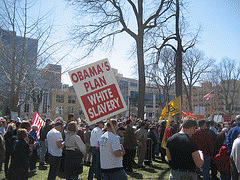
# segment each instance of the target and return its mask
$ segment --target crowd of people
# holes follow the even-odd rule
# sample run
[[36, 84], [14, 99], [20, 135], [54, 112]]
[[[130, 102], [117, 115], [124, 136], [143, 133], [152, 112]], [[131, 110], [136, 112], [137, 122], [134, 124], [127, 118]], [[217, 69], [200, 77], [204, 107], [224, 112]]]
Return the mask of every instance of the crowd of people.
[[[124, 180], [128, 178], [126, 173], [133, 173], [135, 168], [143, 168], [148, 165], [157, 158], [161, 159], [162, 163], [167, 163], [171, 169], [169, 179], [173, 180], [178, 179], [190, 179], [194, 180], [201, 176], [205, 180], [212, 179], [231, 180], [229, 179], [238, 180], [240, 172], [240, 115], [230, 122], [218, 123], [211, 120], [195, 120], [190, 117], [185, 117], [182, 122], [171, 121], [169, 127], [167, 121], [155, 121], [124, 118], [102, 121], [90, 126], [84, 121], [78, 122], [74, 114], [69, 114], [67, 123], [61, 119], [53, 120], [49, 118], [44, 119], [45, 125], [41, 127], [39, 138], [37, 134], [38, 127], [32, 124], [31, 120], [27, 120], [20, 122], [16, 122], [6, 117], [1, 119], [0, 134], [0, 170], [5, 172], [6, 179], [11, 180], [21, 180], [28, 179], [29, 173], [37, 173], [39, 168], [47, 170], [46, 164], [49, 163], [48, 180], [54, 180], [61, 171], [67, 180], [77, 180], [83, 171], [83, 165], [90, 166], [88, 174], [88, 180], [92, 180], [95, 178], [98, 180]], [[162, 140], [165, 138], [167, 142], [165, 147], [162, 146]], [[38, 160], [39, 162], [39, 167], [36, 166]]]

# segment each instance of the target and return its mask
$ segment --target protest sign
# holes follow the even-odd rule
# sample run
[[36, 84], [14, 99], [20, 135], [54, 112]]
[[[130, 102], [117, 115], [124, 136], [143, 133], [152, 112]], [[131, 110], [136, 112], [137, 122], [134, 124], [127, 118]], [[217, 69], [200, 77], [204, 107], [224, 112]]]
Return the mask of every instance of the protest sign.
[[108, 60], [104, 59], [77, 69], [70, 71], [69, 74], [70, 77], [77, 96], [84, 113], [85, 117], [89, 124], [93, 124], [107, 118], [127, 110], [127, 108], [121, 92], [116, 79], [112, 71]]

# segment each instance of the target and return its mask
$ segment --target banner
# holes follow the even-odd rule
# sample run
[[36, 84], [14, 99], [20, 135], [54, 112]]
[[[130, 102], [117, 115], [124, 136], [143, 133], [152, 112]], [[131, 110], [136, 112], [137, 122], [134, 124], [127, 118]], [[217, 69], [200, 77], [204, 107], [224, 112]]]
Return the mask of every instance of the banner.
[[199, 115], [192, 113], [187, 112], [189, 113], [187, 113], [182, 111], [182, 115], [183, 117], [190, 116], [194, 118], [194, 120], [204, 120], [205, 118], [205, 116], [203, 115]]
[[[35, 113], [32, 124], [31, 126], [36, 125], [38, 128], [37, 132], [36, 132], [39, 139], [40, 133], [41, 132], [39, 132], [41, 127], [46, 123], [41, 119], [41, 118], [37, 112], [35, 112]], [[30, 130], [31, 132], [31, 129]]]
[[161, 146], [162, 148], [166, 149], [166, 131], [169, 126], [170, 126], [171, 118], [173, 116], [177, 114], [181, 113], [181, 100], [180, 96], [178, 97], [172, 101], [168, 103], [168, 105], [164, 107], [164, 108], [160, 117], [159, 120], [163, 120], [167, 118], [168, 116], [168, 120], [165, 130], [164, 135]]
[[166, 149], [166, 143], [167, 145], [166, 136], [166, 131], [169, 126], [170, 126], [171, 118], [171, 113], [169, 113], [168, 122], [167, 122], [164, 134], [161, 145], [162, 148]]
[[112, 71], [108, 60], [104, 59], [96, 62], [74, 70], [69, 73], [70, 78], [79, 101], [84, 113], [86, 120], [90, 125], [110, 117], [127, 110], [127, 107], [124, 100], [116, 79]]
[[178, 97], [172, 101], [168, 103], [168, 105], [164, 107], [164, 108], [160, 117], [159, 116], [159, 120], [163, 120], [167, 118], [169, 115], [170, 112], [172, 117], [173, 116], [177, 114], [181, 113], [181, 101], [180, 96]]

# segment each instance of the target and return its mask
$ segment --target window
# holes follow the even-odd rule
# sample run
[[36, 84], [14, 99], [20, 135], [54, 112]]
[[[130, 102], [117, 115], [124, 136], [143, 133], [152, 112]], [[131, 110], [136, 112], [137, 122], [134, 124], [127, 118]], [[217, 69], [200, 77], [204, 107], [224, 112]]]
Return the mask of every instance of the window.
[[24, 108], [24, 112], [29, 112], [29, 104], [26, 104], [25, 102]]
[[128, 82], [126, 81], [120, 80], [119, 83], [119, 87], [122, 93], [124, 99], [127, 105], [128, 103], [127, 104], [128, 100]]
[[151, 93], [146, 93], [145, 96], [145, 103], [146, 107], [151, 108], [153, 108], [153, 94]]
[[62, 115], [63, 113], [63, 106], [57, 106], [55, 110], [55, 114], [57, 114]]
[[43, 96], [43, 111], [42, 109], [43, 113], [48, 113], [49, 107], [48, 102], [48, 98], [49, 94], [47, 93], [46, 92]]
[[155, 107], [158, 108], [160, 107], [161, 103], [162, 102], [164, 98], [163, 94], [156, 94], [156, 96]]
[[42, 109], [43, 113], [48, 113], [49, 107], [49, 105], [43, 105], [43, 111]]
[[76, 102], [76, 96], [68, 96], [68, 103], [75, 104]]
[[75, 109], [77, 108], [73, 107], [68, 107], [68, 113], [75, 113]]
[[64, 95], [56, 95], [56, 102], [60, 103], [64, 103]]
[[135, 87], [137, 87], [137, 83], [130, 82], [130, 86]]
[[138, 92], [136, 91], [131, 91], [130, 94], [130, 98], [131, 96], [130, 100], [131, 102], [130, 103], [133, 107], [137, 107], [138, 105]]

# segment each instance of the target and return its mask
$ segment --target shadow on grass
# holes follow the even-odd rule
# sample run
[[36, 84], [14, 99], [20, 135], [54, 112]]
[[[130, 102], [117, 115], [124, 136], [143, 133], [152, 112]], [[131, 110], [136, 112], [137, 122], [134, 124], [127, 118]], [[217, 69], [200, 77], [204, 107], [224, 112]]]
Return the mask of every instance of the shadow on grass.
[[152, 160], [157, 163], [161, 163], [168, 164], [167, 161], [165, 161], [154, 159], [156, 160]]
[[158, 176], [158, 180], [160, 180], [164, 179], [166, 175], [166, 174], [172, 169], [168, 168], [166, 169], [160, 173], [159, 178]]
[[140, 170], [145, 171], [151, 173], [156, 173], [158, 172], [154, 170], [152, 166], [150, 167], [145, 167]]
[[143, 179], [143, 175], [137, 172], [127, 172], [127, 176], [128, 175], [133, 178], [138, 179]]
[[32, 178], [33, 176], [37, 175], [37, 173], [31, 172], [28, 173], [28, 178]]
[[144, 171], [149, 171], [150, 173], [151, 169], [154, 169], [163, 170], [167, 168], [163, 168], [159, 166], [155, 165], [150, 165], [152, 166], [146, 166], [143, 168], [141, 169]]

